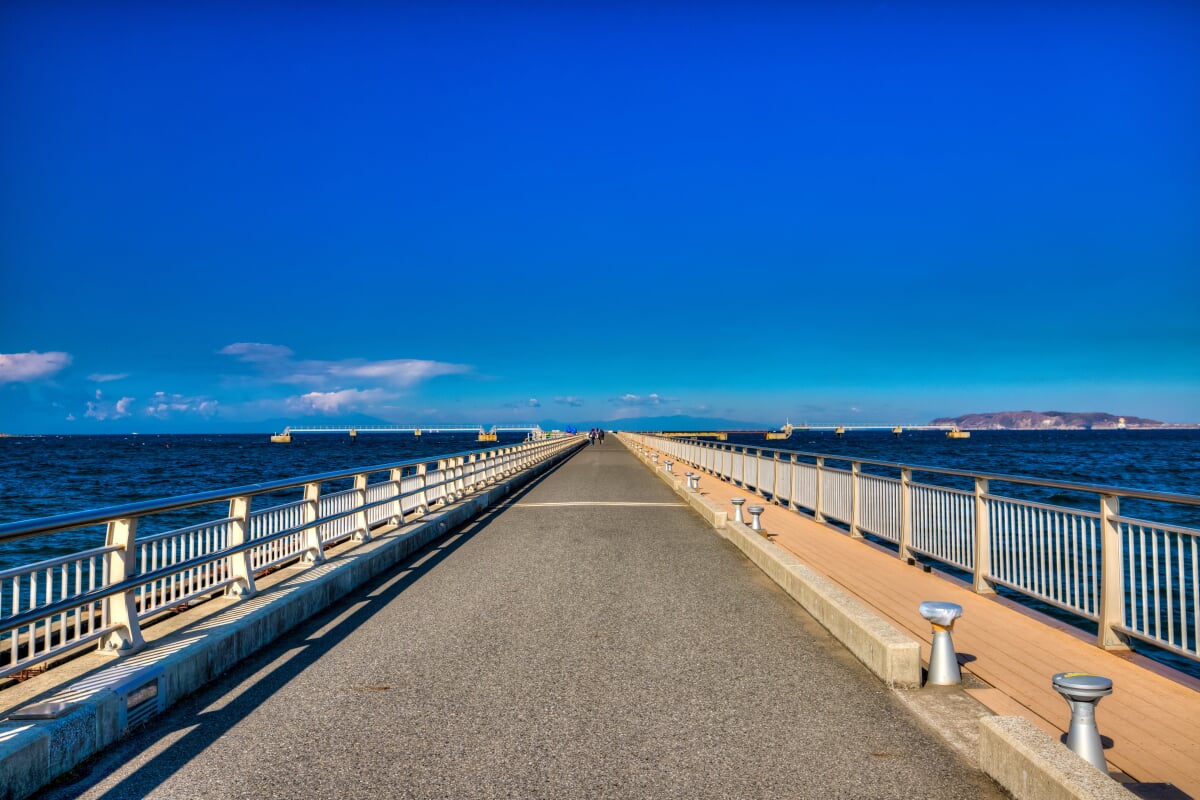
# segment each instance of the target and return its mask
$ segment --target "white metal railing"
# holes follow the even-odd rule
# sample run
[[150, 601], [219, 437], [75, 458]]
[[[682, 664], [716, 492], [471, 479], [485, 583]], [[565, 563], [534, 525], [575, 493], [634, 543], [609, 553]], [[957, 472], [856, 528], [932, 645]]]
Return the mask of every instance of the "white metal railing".
[[[440, 502], [451, 502], [584, 443], [583, 437], [563, 437], [443, 456], [434, 461], [422, 459], [202, 493], [0, 525], [0, 542], [105, 526], [105, 545], [0, 572], [0, 678], [45, 662], [93, 642], [116, 654], [136, 652], [143, 644], [141, 622], [194, 600], [221, 592], [246, 599], [255, 593], [255, 577], [280, 565], [321, 563], [326, 548], [351, 538], [369, 539], [374, 528], [389, 524], [401, 526]], [[176, 528], [167, 522], [183, 514], [205, 516], [218, 503], [222, 515]], [[279, 503], [279, 494], [301, 493], [303, 497]], [[255, 499], [276, 504], [250, 510]], [[148, 534], [153, 527], [169, 529]]]
[[[844, 523], [855, 537], [868, 534], [895, 545], [901, 558], [920, 556], [971, 573], [974, 590], [987, 593], [1000, 586], [1098, 624], [1097, 644], [1109, 648], [1124, 647], [1132, 637], [1199, 662], [1198, 623], [1200, 604], [1200, 529], [1121, 516], [1120, 499], [1125, 498], [1196, 508], [1200, 497], [884, 462], [640, 434], [624, 434], [635, 442], [771, 498], [791, 509], [809, 511], [816, 520]], [[990, 492], [993, 483], [1062, 490], [1092, 497], [1093, 509], [1068, 508]], [[969, 489], [912, 480], [914, 472], [973, 487]], [[850, 465], [850, 470], [829, 466], [829, 461]]]

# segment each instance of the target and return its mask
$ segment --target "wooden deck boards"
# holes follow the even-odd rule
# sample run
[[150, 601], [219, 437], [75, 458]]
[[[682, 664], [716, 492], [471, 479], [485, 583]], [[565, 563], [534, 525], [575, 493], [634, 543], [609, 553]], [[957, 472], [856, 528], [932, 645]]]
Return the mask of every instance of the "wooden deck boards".
[[1111, 766], [1140, 782], [1168, 782], [1200, 799], [1200, 692], [1079, 637], [996, 600], [994, 596], [977, 594], [963, 583], [907, 565], [903, 560], [798, 513], [765, 502], [750, 491], [701, 473], [700, 491], [719, 507], [732, 511], [731, 497], [747, 497], [747, 505], [765, 505], [761, 523], [776, 543], [795, 554], [805, 565], [835, 583], [921, 642], [922, 658], [928, 660], [933, 631], [916, 611], [921, 601], [938, 600], [960, 603], [965, 611], [954, 629], [956, 652], [974, 657], [963, 666], [992, 688], [971, 691], [996, 713], [1024, 716], [1050, 734], [1063, 734], [1069, 724], [1069, 706], [1050, 686], [1053, 673], [1077, 671], [1106, 675], [1114, 681], [1114, 693], [1100, 702], [1096, 715], [1101, 734], [1114, 742], [1105, 752]]

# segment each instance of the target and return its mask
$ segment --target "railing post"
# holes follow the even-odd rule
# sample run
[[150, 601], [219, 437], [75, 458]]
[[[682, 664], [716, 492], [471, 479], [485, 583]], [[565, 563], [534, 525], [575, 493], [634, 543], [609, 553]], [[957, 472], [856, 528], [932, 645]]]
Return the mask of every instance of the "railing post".
[[862, 538], [861, 525], [861, 501], [860, 497], [861, 485], [861, 462], [853, 461], [851, 465], [851, 519], [849, 531], [851, 537]]
[[900, 530], [898, 555], [902, 560], [910, 557], [909, 549], [912, 535], [912, 470], [908, 468], [901, 468], [901, 496], [900, 519]]
[[[246, 599], [252, 597], [257, 593], [251, 561], [251, 551], [247, 549], [234, 554], [229, 559], [230, 576], [235, 582], [226, 587], [225, 596]], [[248, 540], [249, 530], [249, 512], [251, 501], [250, 496], [240, 496], [230, 499], [229, 512], [230, 524], [228, 546], [233, 547], [243, 544]]]
[[360, 473], [355, 476], [354, 481], [355, 502], [358, 509], [354, 516], [356, 530], [353, 536], [354, 540], [364, 542], [371, 541], [370, 526], [365, 508], [367, 496], [367, 484], [368, 474]]
[[790, 464], [790, 482], [787, 508], [795, 511], [798, 507], [796, 501], [798, 486], [798, 456], [794, 453], [789, 456]]
[[990, 581], [991, 568], [990, 559], [991, 550], [990, 521], [988, 512], [987, 495], [990, 486], [987, 479], [975, 477], [974, 564], [973, 589], [978, 593], [994, 593], [994, 588]]
[[772, 490], [772, 502], [776, 505], [781, 505], [779, 499], [780, 495], [779, 488], [779, 464], [780, 462], [778, 450], [773, 450], [772, 467], [773, 471]]
[[427, 493], [427, 462], [421, 462], [416, 469], [416, 473], [419, 480], [418, 509], [421, 515], [429, 514], [429, 505]]
[[445, 459], [437, 459], [435, 472], [440, 476], [439, 484], [440, 496], [437, 501], [440, 507], [446, 505], [450, 502], [450, 495], [452, 491], [452, 487], [447, 486], [446, 477], [449, 471], [449, 460]]
[[[109, 624], [116, 628], [100, 640], [100, 651], [113, 655], [127, 655], [137, 652], [146, 646], [140, 629], [135, 589], [128, 589], [121, 594], [106, 599]], [[136, 533], [138, 519], [134, 517], [111, 520], [108, 524], [105, 544], [121, 548], [105, 554], [105, 569], [108, 585], [120, 583], [133, 576], [136, 570]]]
[[401, 496], [403, 492], [403, 468], [393, 468], [390, 472], [389, 477], [389, 481], [392, 485], [395, 499], [389, 504], [389, 521], [391, 525], [398, 527], [403, 523], [403, 509]]
[[465, 469], [466, 457], [460, 456], [455, 459], [455, 480], [456, 500], [466, 495]]
[[321, 563], [325, 560], [320, 535], [319, 527], [315, 522], [319, 516], [319, 508], [321, 489], [320, 482], [306, 484], [304, 490], [303, 521], [307, 526], [304, 532], [303, 555], [300, 561], [313, 565]]
[[1114, 495], [1101, 495], [1100, 511], [1101, 539], [1101, 564], [1098, 635], [1097, 645], [1107, 650], [1129, 650], [1127, 637], [1116, 630], [1117, 626], [1123, 626], [1125, 621], [1124, 604], [1124, 579], [1119, 517], [1119, 498]]
[[825, 518], [822, 512], [822, 498], [823, 470], [825, 458], [821, 457], [815, 457], [815, 476], [816, 480], [815, 487], [814, 516], [814, 520], [818, 522], [824, 522]]

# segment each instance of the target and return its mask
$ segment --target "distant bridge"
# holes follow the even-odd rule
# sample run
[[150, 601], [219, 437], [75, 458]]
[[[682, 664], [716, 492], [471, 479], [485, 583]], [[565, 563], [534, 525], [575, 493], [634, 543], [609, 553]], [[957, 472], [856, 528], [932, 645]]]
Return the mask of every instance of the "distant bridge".
[[411, 433], [418, 436], [428, 433], [476, 433], [479, 441], [497, 441], [497, 434], [501, 432], [523, 432], [528, 434], [530, 439], [537, 440], [547, 438], [546, 432], [536, 423], [495, 425], [488, 427], [481, 424], [383, 425], [288, 425], [281, 434], [274, 434], [271, 438], [272, 442], [290, 442], [292, 434], [305, 433], [347, 433], [354, 438], [360, 433]]
[[725, 442], [729, 434], [748, 435], [764, 434], [765, 438], [778, 440], [790, 438], [794, 431], [826, 430], [835, 432], [839, 436], [850, 431], [889, 430], [898, 436], [905, 431], [944, 431], [953, 438], [969, 438], [969, 434], [959, 430], [956, 425], [904, 425], [882, 424], [838, 425], [794, 425], [788, 422], [776, 430], [739, 430], [717, 431], [669, 431], [659, 432], [661, 436], [672, 438], [714, 438]]

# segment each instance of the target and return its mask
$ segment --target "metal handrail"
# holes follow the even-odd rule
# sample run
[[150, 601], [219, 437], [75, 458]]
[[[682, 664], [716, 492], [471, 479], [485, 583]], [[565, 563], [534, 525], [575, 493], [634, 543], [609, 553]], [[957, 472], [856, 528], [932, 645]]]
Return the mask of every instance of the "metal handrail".
[[0, 543], [57, 531], [70, 530], [108, 522], [114, 519], [139, 517], [209, 504], [238, 497], [253, 496], [294, 488], [313, 483], [320, 483], [352, 477], [361, 474], [370, 474], [496, 451], [496, 446], [408, 460], [361, 468], [320, 473], [301, 477], [246, 485], [229, 489], [221, 489], [187, 494], [156, 500], [140, 501], [23, 521], [0, 524]]
[[908, 469], [917, 472], [949, 475], [974, 479], [979, 478], [991, 481], [1038, 486], [1097, 494], [1200, 506], [1200, 496], [1177, 494], [1099, 484], [1084, 484], [1010, 474], [966, 471], [947, 468], [874, 460], [834, 454], [790, 450], [783, 448], [711, 442], [695, 439], [676, 439], [677, 442], [730, 450], [737, 448], [744, 452], [752, 450], [824, 459], [828, 461], [840, 461], [886, 467], [899, 470]]

